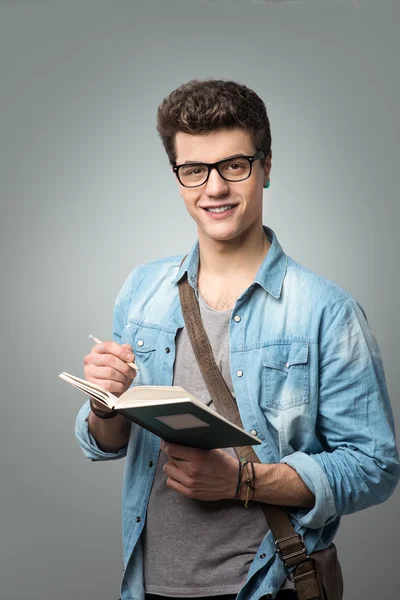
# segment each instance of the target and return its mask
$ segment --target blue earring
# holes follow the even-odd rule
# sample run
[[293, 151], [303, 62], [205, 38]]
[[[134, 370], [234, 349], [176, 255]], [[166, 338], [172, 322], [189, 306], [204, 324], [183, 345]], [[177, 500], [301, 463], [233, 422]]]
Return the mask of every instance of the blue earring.
[[270, 181], [267, 181], [263, 187], [266, 189], [270, 187]]

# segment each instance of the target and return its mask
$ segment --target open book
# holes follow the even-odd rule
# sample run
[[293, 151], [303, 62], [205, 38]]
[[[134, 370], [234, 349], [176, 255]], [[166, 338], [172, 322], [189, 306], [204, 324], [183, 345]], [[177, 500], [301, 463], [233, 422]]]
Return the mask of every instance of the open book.
[[135, 386], [130, 388], [118, 398], [108, 391], [96, 384], [63, 372], [59, 377], [99, 402], [111, 409], [115, 409], [124, 416], [160, 437], [168, 442], [206, 449], [236, 447], [261, 444], [257, 437], [246, 432], [232, 423], [179, 386]]

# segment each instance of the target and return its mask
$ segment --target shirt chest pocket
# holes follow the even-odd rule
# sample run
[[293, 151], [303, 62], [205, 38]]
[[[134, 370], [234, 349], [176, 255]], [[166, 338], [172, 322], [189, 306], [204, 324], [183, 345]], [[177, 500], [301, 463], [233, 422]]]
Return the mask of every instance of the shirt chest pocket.
[[267, 406], [278, 409], [284, 410], [307, 403], [309, 396], [309, 344], [306, 342], [290, 341], [292, 342], [278, 343], [263, 347], [263, 400]]

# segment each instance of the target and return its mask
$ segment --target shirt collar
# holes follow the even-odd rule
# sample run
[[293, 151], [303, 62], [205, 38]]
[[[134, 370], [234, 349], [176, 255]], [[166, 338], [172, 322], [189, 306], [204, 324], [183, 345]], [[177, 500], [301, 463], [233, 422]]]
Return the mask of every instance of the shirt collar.
[[[264, 231], [271, 243], [269, 250], [255, 277], [254, 281], [264, 288], [269, 294], [278, 299], [280, 298], [283, 283], [287, 267], [287, 256], [284, 252], [273, 230], [264, 225], [263, 227]], [[198, 239], [189, 253], [185, 258], [180, 266], [177, 276], [173, 279], [172, 283], [178, 283], [186, 272], [187, 274], [189, 283], [195, 290], [197, 287], [197, 279], [199, 259], [199, 244]]]

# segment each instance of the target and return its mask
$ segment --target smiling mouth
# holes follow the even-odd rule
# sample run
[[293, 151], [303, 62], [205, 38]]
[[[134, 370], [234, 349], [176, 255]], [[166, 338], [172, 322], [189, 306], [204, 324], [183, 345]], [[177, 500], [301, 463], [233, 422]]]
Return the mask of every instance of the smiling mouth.
[[230, 210], [236, 206], [237, 205], [228, 205], [223, 207], [217, 208], [205, 208], [204, 210], [208, 211], [206, 212], [217, 213], [222, 213], [227, 211]]

